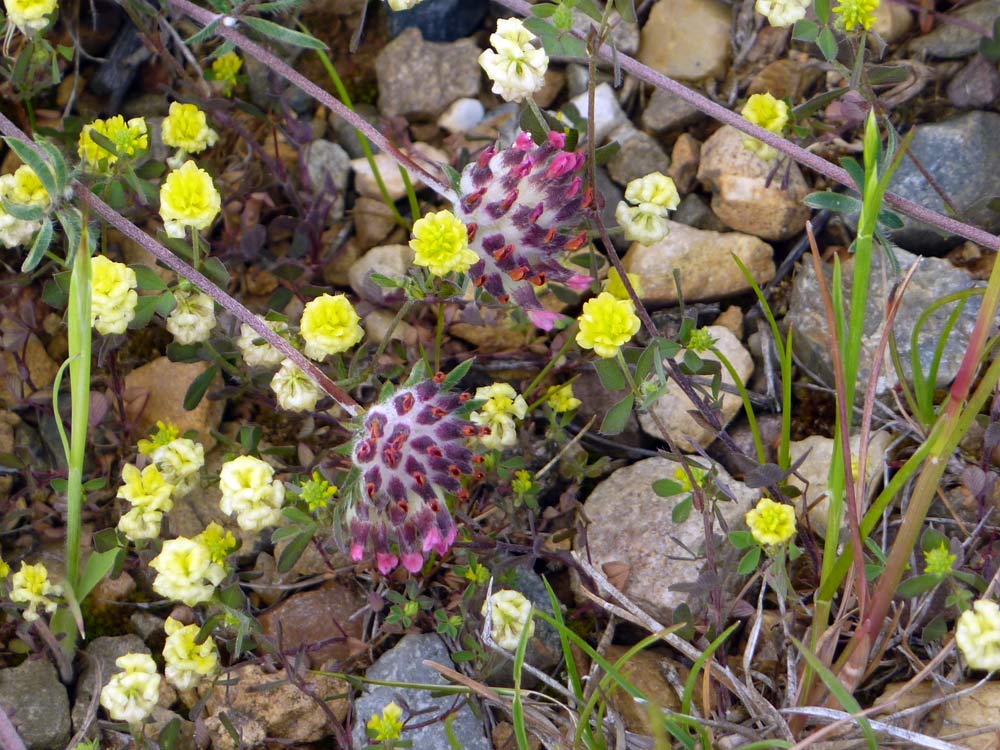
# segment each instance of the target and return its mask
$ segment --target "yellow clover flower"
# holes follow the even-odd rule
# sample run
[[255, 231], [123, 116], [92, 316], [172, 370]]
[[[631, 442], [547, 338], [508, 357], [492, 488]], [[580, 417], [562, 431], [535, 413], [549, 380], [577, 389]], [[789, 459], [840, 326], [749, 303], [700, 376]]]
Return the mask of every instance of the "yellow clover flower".
[[199, 534], [195, 537], [195, 541], [203, 545], [208, 549], [211, 560], [216, 565], [223, 566], [228, 556], [237, 546], [237, 541], [232, 532], [225, 529], [219, 524], [213, 521]]
[[221, 198], [213, 183], [211, 176], [204, 170], [198, 168], [194, 161], [188, 160], [178, 169], [173, 170], [166, 178], [160, 190], [160, 214], [163, 219], [167, 236], [175, 238], [183, 238], [189, 226], [194, 232], [208, 228], [221, 210]]
[[215, 80], [222, 84], [223, 93], [227, 96], [231, 94], [237, 83], [237, 76], [243, 65], [242, 59], [233, 51], [229, 51], [215, 59], [212, 64], [211, 69]]
[[497, 21], [496, 31], [489, 37], [492, 48], [483, 51], [477, 60], [493, 83], [492, 92], [511, 102], [520, 102], [543, 87], [549, 59], [543, 47], [536, 47], [531, 43], [534, 36], [518, 18], [502, 18]]
[[[6, 247], [11, 248], [28, 243], [32, 236], [41, 226], [41, 222], [21, 219], [17, 218], [5, 210], [0, 203], [0, 244]], [[0, 202], [4, 200], [15, 202], [20, 202], [15, 199], [15, 191], [17, 187], [17, 181], [14, 174], [0, 175]]]
[[594, 350], [597, 355], [603, 358], [617, 357], [620, 347], [627, 343], [639, 330], [640, 324], [631, 301], [618, 299], [608, 292], [603, 292], [596, 297], [586, 302], [579, 318], [579, 330], [576, 336], [576, 342], [581, 348]]
[[681, 201], [673, 180], [658, 172], [653, 172], [629, 182], [625, 192], [625, 200], [619, 202], [616, 208], [615, 217], [625, 234], [626, 239], [648, 246], [660, 241], [669, 231], [667, 220], [668, 211], [675, 210]]
[[759, 544], [769, 547], [780, 545], [788, 541], [794, 536], [796, 528], [795, 510], [792, 506], [776, 502], [768, 498], [763, 498], [758, 502], [757, 506], [746, 514], [746, 522], [753, 537]]
[[483, 605], [482, 614], [486, 614], [489, 607], [492, 607], [491, 637], [500, 647], [508, 651], [515, 651], [526, 627], [528, 639], [534, 634], [534, 621], [530, 619], [531, 603], [522, 593], [512, 590], [502, 590], [493, 594]]
[[626, 184], [625, 199], [634, 204], [649, 203], [674, 211], [680, 203], [680, 196], [673, 180], [659, 172], [652, 172], [640, 178], [635, 179]]
[[138, 285], [135, 272], [123, 263], [114, 262], [101, 254], [92, 258], [92, 301], [91, 322], [101, 334], [124, 333], [134, 316], [138, 297], [135, 290]]
[[546, 396], [547, 403], [555, 413], [565, 413], [573, 410], [579, 407], [582, 403], [579, 399], [575, 397], [573, 390], [572, 383], [568, 383], [560, 386], [551, 386], [548, 390]]
[[943, 542], [938, 547], [925, 551], [924, 555], [925, 559], [925, 572], [932, 575], [945, 576], [951, 573], [958, 556], [950, 552], [948, 545]]
[[[83, 128], [79, 140], [79, 154], [88, 169], [104, 173], [122, 157], [134, 157], [147, 150], [149, 145], [147, 125], [143, 117], [132, 118], [126, 122], [123, 116], [117, 115], [106, 120], [98, 119]], [[112, 153], [96, 143], [91, 136], [92, 131], [102, 135], [114, 144], [116, 153]]]
[[100, 702], [113, 720], [126, 722], [131, 725], [138, 725], [148, 717], [156, 706], [159, 698], [160, 676], [157, 672], [155, 663], [149, 654], [129, 653], [118, 658], [114, 664], [123, 671], [115, 673], [100, 692]]
[[402, 715], [402, 709], [393, 701], [384, 707], [382, 713], [373, 715], [366, 724], [369, 738], [377, 742], [386, 742], [400, 739], [403, 726]]
[[415, 253], [414, 264], [419, 266], [426, 267], [436, 276], [444, 276], [451, 272], [465, 273], [470, 267], [479, 261], [479, 256], [468, 246], [468, 231], [464, 223], [446, 209], [436, 213], [429, 213], [414, 223], [413, 230], [413, 239], [408, 243]]
[[171, 495], [175, 486], [166, 481], [156, 464], [150, 464], [140, 471], [134, 464], [126, 464], [122, 470], [123, 485], [119, 488], [116, 496], [127, 501], [134, 506], [140, 506], [167, 513], [173, 506]]
[[[742, 116], [750, 122], [776, 134], [780, 134], [788, 123], [789, 113], [787, 104], [768, 93], [755, 94], [750, 97], [741, 111]], [[755, 153], [762, 159], [766, 161], [773, 160], [778, 154], [777, 150], [757, 139], [747, 136], [743, 140], [744, 148]]]
[[518, 495], [524, 495], [530, 492], [534, 487], [534, 476], [530, 471], [524, 470], [517, 470], [511, 483], [511, 487], [514, 493]]
[[978, 600], [973, 604], [973, 608], [962, 613], [958, 620], [956, 627], [955, 640], [959, 649], [972, 669], [987, 671], [994, 671], [1000, 669], [1000, 608], [996, 602], [985, 600]]
[[[242, 323], [240, 331], [240, 335], [236, 342], [242, 354], [245, 364], [249, 367], [262, 367], [271, 368], [279, 366], [284, 358], [283, 354], [265, 340], [248, 324]], [[282, 321], [265, 321], [269, 328], [283, 337], [288, 332], [288, 324]]]
[[300, 323], [300, 332], [305, 342], [304, 353], [312, 359], [320, 361], [329, 355], [346, 351], [359, 342], [365, 334], [359, 323], [360, 319], [346, 296], [342, 294], [335, 295], [324, 294], [312, 300], [305, 306]]
[[51, 204], [51, 197], [34, 170], [26, 165], [22, 165], [14, 173], [14, 179], [9, 199], [17, 203], [25, 205], [46, 208]]
[[50, 583], [47, 567], [43, 563], [33, 564], [22, 562], [20, 570], [12, 576], [12, 587], [9, 597], [14, 603], [27, 603], [28, 607], [23, 614], [25, 621], [31, 623], [39, 618], [38, 610], [40, 606], [46, 613], [53, 613], [58, 604], [50, 597], [62, 595], [62, 586]]
[[871, 30], [876, 20], [875, 12], [880, 4], [880, 0], [840, 0], [833, 9], [834, 13], [840, 15], [846, 30], [850, 31], [858, 24], [866, 30]]
[[6, 579], [10, 572], [10, 567], [8, 563], [0, 557], [0, 579]]
[[174, 291], [176, 306], [166, 319], [166, 330], [171, 333], [178, 344], [187, 345], [198, 343], [208, 340], [216, 324], [214, 305], [212, 298], [194, 288], [187, 289], [179, 288]]
[[480, 440], [486, 448], [497, 449], [513, 445], [516, 441], [516, 426], [515, 419], [524, 419], [528, 406], [523, 397], [515, 391], [513, 387], [506, 383], [496, 383], [491, 386], [477, 388], [475, 400], [485, 400], [479, 411], [475, 411], [470, 414], [470, 419], [474, 424], [489, 427], [489, 434], [480, 436]]
[[185, 625], [171, 617], [167, 617], [164, 627], [167, 637], [162, 651], [165, 665], [165, 674], [167, 681], [180, 690], [188, 690], [196, 687], [203, 679], [212, 677], [220, 671], [218, 647], [210, 636], [200, 644], [195, 642], [201, 628], [195, 624]]
[[191, 154], [197, 154], [216, 143], [218, 139], [218, 134], [208, 126], [206, 114], [195, 105], [176, 102], [172, 102], [169, 108], [169, 112], [162, 125], [162, 136], [164, 144]]
[[240, 456], [223, 464], [220, 471], [219, 488], [221, 492], [220, 507], [223, 513], [231, 516], [235, 513], [237, 522], [242, 530], [257, 531], [277, 524], [281, 518], [281, 510], [284, 499], [284, 484], [279, 480], [274, 479], [274, 469], [261, 459], [251, 456]]
[[[683, 492], [692, 492], [694, 489], [691, 479], [683, 467], [679, 466], [674, 470], [674, 479], [681, 487]], [[703, 487], [705, 478], [708, 474], [708, 470], [692, 462], [689, 465], [690, 473], [698, 487]]]
[[30, 36], [44, 28], [49, 22], [49, 16], [57, 7], [57, 0], [4, 0], [4, 6], [8, 20], [24, 34]]
[[757, 12], [765, 16], [772, 27], [786, 27], [794, 24], [805, 17], [808, 7], [812, 4], [812, 0], [756, 0], [755, 8]]
[[[611, 294], [618, 299], [625, 300], [630, 300], [630, 298], [624, 284], [616, 268], [610, 268], [603, 290]], [[643, 293], [642, 278], [640, 274], [626, 273], [627, 277], [637, 295], [641, 298]]]
[[164, 542], [160, 554], [150, 561], [149, 565], [157, 571], [157, 575], [152, 585], [154, 591], [169, 599], [177, 599], [190, 607], [210, 600], [215, 592], [215, 587], [225, 578], [225, 569], [213, 559], [212, 552], [203, 540], [179, 537]]

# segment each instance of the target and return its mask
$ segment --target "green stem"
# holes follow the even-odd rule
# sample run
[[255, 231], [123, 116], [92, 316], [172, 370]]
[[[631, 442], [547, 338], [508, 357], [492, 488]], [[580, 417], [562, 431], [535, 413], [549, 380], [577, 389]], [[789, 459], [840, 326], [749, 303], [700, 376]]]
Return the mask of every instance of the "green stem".
[[200, 235], [197, 229], [192, 228], [192, 267], [196, 270], [200, 270]]
[[71, 388], [71, 426], [67, 492], [67, 535], [66, 546], [67, 584], [75, 591], [79, 583], [82, 510], [84, 501], [83, 474], [86, 452], [90, 402], [92, 338], [91, 319], [91, 260], [87, 238], [88, 226], [84, 222], [80, 247], [76, 249], [70, 282], [68, 309], [68, 352]]
[[566, 331], [566, 337], [559, 351], [552, 357], [549, 360], [543, 368], [535, 377], [523, 392], [526, 401], [556, 364], [574, 343], [575, 339], [574, 330], [578, 324], [575, 320]]
[[445, 307], [444, 302], [439, 302], [436, 307], [437, 318], [436, 325], [435, 343], [434, 364], [433, 372], [438, 372], [440, 369], [444, 329], [444, 317]]

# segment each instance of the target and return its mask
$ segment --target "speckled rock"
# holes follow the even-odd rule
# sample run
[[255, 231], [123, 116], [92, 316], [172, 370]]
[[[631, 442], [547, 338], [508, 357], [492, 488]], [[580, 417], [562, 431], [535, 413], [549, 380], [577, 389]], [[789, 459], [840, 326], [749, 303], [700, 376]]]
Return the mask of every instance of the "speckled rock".
[[799, 167], [793, 163], [787, 171], [782, 167], [779, 175], [767, 182], [775, 168], [775, 162], [766, 162], [743, 146], [743, 134], [730, 126], [723, 126], [707, 139], [701, 150], [698, 180], [713, 192], [712, 209], [723, 222], [731, 228], [769, 240], [787, 239], [802, 232], [811, 210], [801, 202], [810, 191]]
[[[693, 452], [696, 445], [704, 448], [711, 444], [717, 434], [701, 420], [697, 420], [689, 413], [697, 409], [672, 378], [668, 383], [666, 391], [650, 408], [650, 412], [658, 417], [682, 451]], [[744, 384], [748, 381], [753, 372], [754, 364], [750, 355], [730, 330], [721, 326], [712, 325], [704, 328], [716, 339], [716, 347], [731, 363]], [[721, 398], [721, 408], [719, 414], [723, 427], [729, 423], [742, 408], [742, 400], [734, 393], [722, 393]], [[654, 437], [662, 439], [659, 428], [651, 414], [639, 414], [639, 423], [644, 432]], [[722, 368], [722, 382], [731, 387], [735, 385], [735, 381], [727, 369]], [[699, 357], [706, 361], [720, 361], [712, 352], [700, 352]]]
[[672, 150], [670, 167], [666, 174], [673, 179], [678, 190], [681, 195], [686, 195], [694, 188], [700, 161], [700, 154], [702, 143], [688, 133], [682, 133], [677, 139]]
[[659, 172], [666, 174], [671, 164], [670, 158], [655, 138], [628, 123], [616, 129], [609, 138], [618, 142], [622, 148], [607, 161], [607, 169], [611, 178], [620, 185], [625, 186], [632, 180], [640, 178], [652, 172]]
[[[695, 613], [706, 604], [705, 591], [691, 592], [674, 590], [675, 584], [694, 584], [704, 567], [704, 529], [702, 516], [695, 511], [680, 525], [672, 521], [671, 514], [677, 500], [656, 495], [651, 486], [658, 479], [673, 478], [680, 464], [665, 458], [653, 457], [620, 469], [596, 486], [586, 501], [584, 510], [589, 523], [585, 534], [577, 537], [575, 544], [576, 550], [588, 550], [592, 564], [599, 570], [609, 563], [625, 563], [629, 571], [622, 591], [642, 608], [663, 623], [670, 623], [675, 607], [686, 603]], [[734, 480], [720, 467], [717, 479], [737, 500], [720, 502], [718, 508], [730, 529], [739, 528], [746, 513], [759, 496], [757, 492]], [[716, 534], [722, 533], [716, 523]]]
[[645, 129], [658, 134], [683, 128], [696, 122], [703, 116], [700, 110], [674, 94], [664, 89], [655, 89], [652, 93], [640, 119], [640, 125]]
[[642, 30], [638, 58], [641, 62], [671, 78], [688, 81], [710, 77], [722, 77], [725, 73], [730, 47], [731, 13], [728, 6], [718, 0], [660, 0], [653, 7]]
[[967, 109], [990, 108], [1000, 96], [1000, 73], [996, 64], [977, 54], [954, 77], [947, 86], [946, 93], [950, 102], [957, 108]]
[[973, 23], [972, 28], [956, 23], [943, 22], [935, 24], [935, 28], [930, 33], [916, 37], [909, 43], [908, 47], [911, 53], [924, 54], [932, 57], [950, 59], [964, 57], [978, 50], [981, 34], [975, 30], [975, 26], [992, 30], [994, 20], [1000, 16], [1000, 0], [978, 0], [946, 15]]
[[17, 667], [0, 670], [0, 702], [28, 750], [63, 750], [70, 737], [71, 726], [69, 702], [66, 689], [60, 682], [55, 667], [46, 659], [29, 659]]
[[325, 196], [333, 198], [333, 205], [329, 219], [336, 220], [343, 216], [346, 190], [350, 173], [350, 157], [340, 145], [326, 140], [316, 140], [309, 144], [305, 152], [305, 159], [311, 188], [314, 194], [322, 192]]
[[463, 97], [477, 97], [480, 91], [481, 71], [477, 59], [481, 50], [469, 39], [446, 43], [426, 42], [418, 28], [409, 28], [383, 48], [375, 61], [379, 92], [379, 110], [384, 117], [438, 116], [451, 102]]
[[[391, 199], [397, 201], [406, 195], [406, 187], [396, 161], [388, 154], [380, 153], [373, 157]], [[360, 195], [382, 201], [382, 196], [370, 165], [365, 157], [352, 160], [350, 164], [355, 176], [355, 187]], [[417, 153], [413, 156], [421, 166], [433, 173], [437, 171], [440, 165], [448, 162], [447, 154], [428, 144], [418, 142], [413, 144], [413, 148]], [[409, 176], [415, 190], [419, 190], [424, 186], [418, 175], [408, 171]]]
[[400, 297], [398, 289], [380, 287], [371, 279], [371, 275], [376, 273], [391, 278], [398, 279], [403, 277], [411, 266], [413, 261], [413, 250], [407, 245], [381, 245], [371, 249], [353, 264], [348, 272], [348, 278], [351, 288], [362, 297], [377, 304], [384, 304]]
[[[329, 581], [316, 590], [297, 593], [258, 616], [265, 634], [277, 643], [280, 633], [282, 650], [306, 649], [308, 661], [317, 669], [331, 660], [342, 661], [348, 657], [358, 645], [363, 634], [363, 618], [352, 618], [366, 603], [364, 597], [355, 589], [335, 581]], [[314, 645], [332, 638], [344, 639], [318, 648]]]
[[755, 280], [762, 284], [770, 280], [775, 272], [772, 246], [755, 237], [742, 233], [705, 231], [674, 222], [668, 222], [670, 231], [660, 242], [649, 246], [634, 242], [623, 259], [626, 271], [642, 275], [643, 301], [659, 305], [676, 303], [677, 292], [673, 274], [675, 269], [680, 272], [684, 300], [695, 301], [715, 300], [750, 290], [750, 285], [731, 256], [736, 256], [747, 266]]
[[891, 44], [898, 41], [909, 32], [913, 25], [913, 16], [911, 11], [903, 5], [895, 2], [880, 3], [875, 12], [875, 23], [872, 30], [883, 38], [886, 42]]
[[[992, 232], [1000, 231], [1000, 213], [989, 210], [985, 198], [1000, 195], [1000, 149], [996, 149], [996, 139], [1000, 129], [1000, 114], [993, 112], [973, 111], [939, 123], [918, 125], [910, 149], [968, 221]], [[944, 214], [949, 214], [942, 199], [909, 158], [904, 159], [890, 186], [890, 190], [921, 205]], [[892, 233], [894, 241], [907, 250], [920, 253], [943, 251], [960, 242], [959, 237], [943, 237], [939, 231], [901, 214], [905, 227]]]
[[[443, 721], [428, 721], [452, 708], [453, 700], [451, 696], [434, 696], [428, 691], [366, 684], [361, 695], [355, 700], [354, 741], [355, 747], [363, 747], [366, 740], [364, 727], [372, 716], [381, 712], [388, 703], [394, 700], [400, 705], [406, 704], [415, 712], [421, 712], [420, 728], [403, 732], [402, 739], [412, 741], [412, 747], [422, 750], [450, 750], [452, 746], [447, 737]], [[453, 669], [454, 665], [442, 640], [434, 633], [408, 634], [375, 662], [366, 673], [366, 678], [388, 682], [444, 685], [448, 683], [441, 674], [423, 663], [428, 660]], [[490, 750], [491, 746], [483, 730], [482, 724], [469, 705], [463, 705], [454, 715], [452, 728], [462, 750]]]

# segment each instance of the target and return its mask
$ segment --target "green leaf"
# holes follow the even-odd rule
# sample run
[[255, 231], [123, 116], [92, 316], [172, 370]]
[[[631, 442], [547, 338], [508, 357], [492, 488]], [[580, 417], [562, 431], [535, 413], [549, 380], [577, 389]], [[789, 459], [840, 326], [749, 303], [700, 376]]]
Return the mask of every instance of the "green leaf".
[[153, 291], [161, 291], [167, 289], [167, 285], [154, 270], [148, 266], [141, 264], [136, 264], [130, 266], [136, 276], [137, 283], [140, 290]]
[[793, 40], [807, 42], [814, 42], [819, 32], [819, 25], [812, 21], [803, 19], [795, 23], [792, 33]]
[[573, 25], [573, 14], [571, 8], [564, 3], [559, 5], [551, 16], [551, 20], [556, 29], [563, 31], [569, 31]]
[[192, 35], [192, 36], [185, 40], [186, 44], [192, 47], [213, 36], [215, 33], [218, 26], [221, 21], [221, 17], [215, 19]]
[[685, 491], [684, 486], [678, 482], [672, 479], [665, 478], [652, 482], [652, 488], [655, 494], [661, 497], [672, 497]]
[[39, 140], [38, 144], [49, 158], [49, 164], [52, 170], [56, 188], [56, 194], [49, 194], [53, 199], [61, 196], [67, 185], [68, 181], [68, 169], [66, 162], [61, 153], [53, 144], [45, 140]]
[[248, 10], [261, 13], [276, 12], [282, 11], [294, 8], [302, 5], [303, 0], [272, 0], [268, 2], [258, 3], [250, 6]]
[[594, 366], [602, 385], [606, 390], [613, 391], [618, 391], [624, 389], [626, 385], [625, 377], [617, 360], [612, 358], [607, 359], [601, 359], [594, 362]]
[[994, 21], [992, 37], [984, 37], [980, 39], [979, 52], [985, 57], [992, 62], [1000, 61], [1000, 17]]
[[368, 279], [378, 286], [384, 288], [400, 288], [402, 285], [399, 280], [377, 273], [369, 274]]
[[465, 376], [474, 363], [476, 358], [472, 357], [462, 362], [450, 371], [441, 383], [441, 390], [448, 391], [455, 387]]
[[4, 211], [17, 219], [28, 221], [40, 221], [46, 216], [46, 211], [42, 207], [33, 205], [26, 205], [6, 200], [2, 200], [2, 204]]
[[205, 260], [203, 268], [203, 273], [217, 285], [224, 288], [228, 285], [230, 278], [229, 271], [218, 257], [210, 257]]
[[158, 742], [160, 750], [177, 750], [180, 733], [180, 717], [176, 717], [168, 722], [159, 733]]
[[615, 435], [620, 433], [624, 430], [632, 411], [634, 403], [634, 398], [631, 393], [622, 399], [609, 409], [601, 425], [600, 432], [609, 435]]
[[851, 178], [859, 189], [863, 188], [865, 180], [864, 169], [860, 163], [855, 159], [851, 157], [845, 157], [840, 160], [841, 165], [849, 174]]
[[300, 533], [287, 545], [283, 549], [277, 562], [276, 568], [279, 573], [286, 573], [292, 569], [312, 539], [312, 534]]
[[66, 305], [68, 301], [69, 287], [71, 271], [64, 271], [53, 275], [45, 284], [42, 293], [42, 299], [46, 304], [55, 309], [63, 309]]
[[884, 209], [878, 213], [878, 223], [887, 229], [892, 230], [903, 229], [904, 223], [899, 215], [887, 209]]
[[550, 130], [548, 123], [539, 118], [537, 113], [534, 107], [526, 107], [521, 115], [520, 123], [521, 129], [529, 133], [536, 144], [541, 145], [547, 141]]
[[734, 531], [729, 534], [730, 544], [736, 549], [745, 549], [755, 544], [752, 534], [748, 531]]
[[615, 0], [615, 7], [618, 12], [624, 21], [628, 23], [636, 23], [637, 19], [634, 0]]
[[61, 193], [57, 188], [56, 182], [52, 172], [45, 160], [30, 146], [22, 140], [9, 136], [3, 138], [7, 145], [19, 157], [21, 161], [35, 172], [43, 186], [52, 198], [57, 196]]
[[263, 35], [282, 43], [314, 50], [325, 50], [326, 46], [323, 42], [307, 34], [287, 28], [277, 23], [262, 18], [244, 17], [240, 19], [245, 25]]
[[595, 163], [599, 166], [605, 164], [621, 150], [621, 144], [617, 141], [612, 141], [595, 150]]
[[942, 578], [939, 576], [931, 574], [922, 574], [908, 579], [900, 583], [896, 590], [896, 594], [904, 598], [910, 598], [918, 596], [933, 589], [941, 582]]
[[738, 565], [737, 572], [741, 575], [749, 575], [757, 568], [761, 554], [761, 548], [755, 544], [742, 557]]
[[671, 519], [673, 523], [678, 524], [684, 523], [689, 518], [693, 505], [693, 495], [689, 494], [677, 503], [672, 510], [671, 515]]
[[110, 572], [121, 549], [116, 547], [102, 552], [92, 552], [89, 556], [83, 570], [77, 590], [78, 601], [83, 601], [98, 583]]
[[51, 244], [53, 236], [53, 225], [51, 221], [46, 218], [37, 234], [21, 269], [22, 273], [29, 273], [37, 267]]
[[189, 411], [194, 410], [202, 400], [209, 386], [217, 374], [219, 369], [217, 365], [212, 365], [204, 372], [193, 380], [186, 393], [183, 404], [185, 409]]
[[828, 210], [841, 213], [850, 213], [860, 211], [862, 206], [861, 201], [855, 197], [829, 191], [811, 193], [803, 199], [803, 202], [810, 207], [821, 210]]
[[71, 262], [72, 258], [79, 249], [83, 236], [83, 218], [81, 213], [76, 207], [66, 207], [57, 211], [55, 215], [62, 228], [65, 239], [65, 245], [67, 249], [67, 263]]
[[581, 40], [570, 34], [561, 32], [544, 20], [537, 18], [529, 18], [524, 22], [525, 27], [540, 39], [550, 57], [585, 57], [587, 52], [586, 44]]
[[816, 15], [821, 24], [827, 24], [830, 18], [829, 0], [815, 0], [814, 7]]
[[546, 2], [544, 3], [539, 3], [531, 7], [531, 15], [541, 18], [548, 18], [552, 16], [560, 6], [559, 4]]
[[817, 39], [817, 44], [820, 50], [828, 61], [833, 61], [837, 58], [838, 47], [836, 39], [831, 29], [825, 27], [820, 33]]

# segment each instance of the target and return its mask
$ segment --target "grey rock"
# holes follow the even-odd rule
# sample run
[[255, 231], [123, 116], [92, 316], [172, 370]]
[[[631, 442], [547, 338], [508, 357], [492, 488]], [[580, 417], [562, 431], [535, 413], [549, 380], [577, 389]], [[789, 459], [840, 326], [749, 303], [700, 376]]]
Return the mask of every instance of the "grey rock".
[[327, 190], [333, 190], [333, 206], [330, 218], [334, 220], [340, 219], [344, 213], [346, 189], [351, 170], [350, 157], [344, 148], [337, 144], [326, 140], [316, 140], [309, 144], [305, 153], [305, 160], [311, 189], [314, 194], [322, 192], [328, 195]]
[[[933, 57], [950, 59], [963, 57], [977, 51], [982, 36], [975, 30], [959, 24], [944, 22], [936, 25], [935, 29], [928, 34], [916, 38], [909, 45], [909, 50], [913, 53], [923, 53]], [[1000, 0], [979, 0], [947, 15], [992, 31], [994, 21], [1000, 14]]]
[[989, 61], [980, 55], [976, 55], [955, 76], [948, 84], [946, 91], [949, 101], [956, 107], [962, 109], [974, 109], [991, 107], [1000, 95], [1000, 74], [995, 63]]
[[374, 272], [395, 279], [401, 279], [413, 263], [413, 250], [407, 245], [382, 245], [373, 248], [354, 263], [347, 273], [351, 288], [360, 296], [376, 304], [387, 304], [402, 299], [399, 290], [379, 286], [370, 278]]
[[693, 124], [701, 118], [702, 114], [699, 110], [674, 94], [663, 89], [655, 89], [652, 94], [640, 118], [640, 125], [645, 129], [658, 134], [683, 128]]
[[672, 218], [675, 222], [683, 224], [699, 229], [720, 232], [726, 231], [727, 227], [711, 210], [707, 202], [700, 196], [694, 193], [690, 193], [682, 199]]
[[[628, 122], [628, 117], [621, 107], [611, 86], [607, 83], [602, 83], [595, 88], [595, 140], [598, 145], [603, 144], [614, 130]], [[581, 118], [586, 122], [589, 111], [589, 94], [585, 92], [573, 98], [570, 102], [575, 108]]]
[[653, 172], [667, 173], [671, 162], [660, 143], [652, 136], [636, 128], [630, 123], [620, 127], [610, 137], [619, 142], [621, 148], [607, 163], [608, 172], [612, 179], [620, 185], [625, 186], [632, 180]]
[[489, 3], [488, 0], [426, 0], [408, 11], [389, 11], [390, 33], [394, 36], [398, 35], [406, 29], [414, 27], [419, 29], [427, 40], [437, 42], [449, 42], [471, 34], [477, 30], [485, 17]]
[[438, 119], [438, 126], [450, 133], [463, 133], [469, 131], [481, 122], [485, 116], [485, 109], [483, 105], [478, 99], [468, 98], [462, 98], [454, 101]]
[[[1000, 113], [974, 111], [940, 123], [918, 126], [909, 150], [933, 177], [961, 214], [964, 220], [993, 232], [1000, 230], [1000, 213], [991, 211], [985, 204], [991, 198], [1000, 194], [1000, 149], [996, 149], [997, 135], [1000, 131]], [[944, 214], [948, 213], [943, 200], [909, 158], [903, 160], [890, 185], [890, 190], [921, 205]], [[938, 231], [909, 217], [902, 216], [904, 227], [892, 233], [892, 239], [906, 250], [922, 253], [946, 250], [960, 240], [956, 237], [945, 237]]]
[[463, 97], [478, 97], [480, 90], [481, 70], [477, 61], [480, 51], [473, 41], [468, 39], [447, 43], [426, 42], [417, 28], [408, 28], [380, 52], [376, 60], [376, 72], [379, 89], [379, 112], [385, 116], [439, 116], [451, 102]]
[[[640, 32], [638, 24], [624, 22], [617, 10], [612, 10], [609, 15], [609, 25], [611, 29], [610, 42], [620, 53], [633, 56], [639, 51], [640, 37]], [[599, 23], [579, 10], [574, 10], [573, 14], [574, 20], [574, 26], [586, 33], [590, 25], [595, 28], [599, 27]]]
[[[906, 289], [893, 327], [905, 378], [911, 382], [911, 335], [918, 320], [932, 302], [946, 295], [971, 288], [975, 284], [969, 275], [940, 258], [920, 258], [905, 251], [896, 250], [901, 269], [900, 276], [894, 274], [881, 253], [875, 255], [865, 320], [865, 330], [857, 385], [858, 391], [857, 402], [861, 402], [879, 340], [885, 325], [884, 312], [889, 291], [916, 261], [921, 264]], [[808, 369], [827, 384], [833, 385], [833, 368], [830, 356], [829, 330], [812, 262], [801, 265], [793, 281], [789, 312], [785, 322], [794, 329], [793, 345], [795, 353]], [[937, 375], [937, 387], [946, 386], [956, 376], [978, 313], [980, 299], [974, 296], [968, 302], [947, 339]], [[931, 316], [918, 339], [919, 357], [923, 371], [928, 372], [937, 345], [948, 317], [954, 310], [954, 305], [945, 305]], [[887, 394], [898, 381], [890, 360], [881, 364], [877, 395]], [[854, 263], [852, 259], [842, 264], [845, 307], [850, 305]], [[833, 269], [826, 265], [824, 272], [830, 285]]]
[[[614, 214], [618, 203], [624, 199], [624, 190], [611, 179], [605, 165], [597, 167], [597, 191], [602, 197], [604, 201], [601, 211], [602, 220], [606, 227], [613, 227], [618, 224]], [[631, 243], [625, 238], [623, 233], [617, 232], [611, 235], [612, 242], [620, 252], [626, 251]]]
[[[371, 717], [382, 712], [385, 706], [399, 697], [414, 711], [420, 711], [422, 727], [413, 731], [404, 731], [402, 739], [412, 741], [412, 747], [422, 750], [450, 750], [451, 745], [445, 732], [444, 722], [432, 722], [428, 720], [449, 710], [455, 701], [449, 696], [432, 697], [429, 691], [368, 684], [355, 702], [354, 741], [355, 747], [363, 747], [366, 741], [364, 727]], [[429, 660], [450, 668], [454, 666], [444, 643], [435, 633], [405, 635], [399, 643], [379, 658], [367, 671], [366, 678], [383, 681], [443, 685], [448, 684], [443, 676], [422, 662]], [[465, 750], [490, 750], [491, 745], [485, 734], [481, 723], [469, 705], [464, 705], [454, 716], [452, 727], [460, 746]]]
[[[599, 570], [608, 563], [623, 563], [629, 566], [623, 592], [642, 608], [663, 623], [669, 624], [674, 610], [683, 603], [696, 613], [707, 604], [707, 591], [680, 591], [673, 588], [676, 584], [694, 584], [704, 568], [704, 529], [702, 516], [694, 511], [685, 522], [677, 524], [672, 521], [671, 513], [679, 498], [664, 498], [655, 494], [652, 488], [653, 481], [673, 477], [680, 464], [671, 460], [655, 456], [616, 471], [596, 487], [585, 502], [585, 513], [590, 522], [585, 535], [578, 536], [575, 545], [577, 550], [588, 549], [592, 564]], [[718, 509], [730, 530], [741, 527], [744, 514], [759, 497], [757, 492], [734, 480], [720, 466], [717, 480], [736, 500], [719, 502]], [[726, 580], [723, 585], [735, 584], [739, 582]], [[705, 458], [695, 459], [705, 466]], [[722, 534], [716, 523], [716, 535]], [[716, 549], [724, 548], [720, 541]]]
[[[298, 114], [304, 114], [314, 107], [314, 99], [296, 86], [289, 85], [286, 80], [266, 65], [250, 55], [243, 56], [247, 80], [247, 86], [252, 102], [266, 111], [277, 108], [280, 97], [285, 97], [291, 109]], [[294, 67], [300, 52], [290, 47], [281, 55], [285, 62]]]
[[118, 658], [129, 653], [151, 654], [151, 650], [140, 637], [131, 635], [109, 637], [102, 636], [95, 639], [85, 648], [86, 657], [83, 662], [84, 666], [77, 684], [76, 696], [72, 712], [73, 728], [78, 731], [87, 715], [92, 698], [109, 682], [113, 674], [120, 671], [115, 663]]
[[0, 670], [0, 704], [11, 720], [21, 738], [29, 750], [62, 750], [69, 740], [71, 728], [69, 702], [66, 689], [60, 682], [54, 666], [46, 660], [28, 660], [17, 667]]

